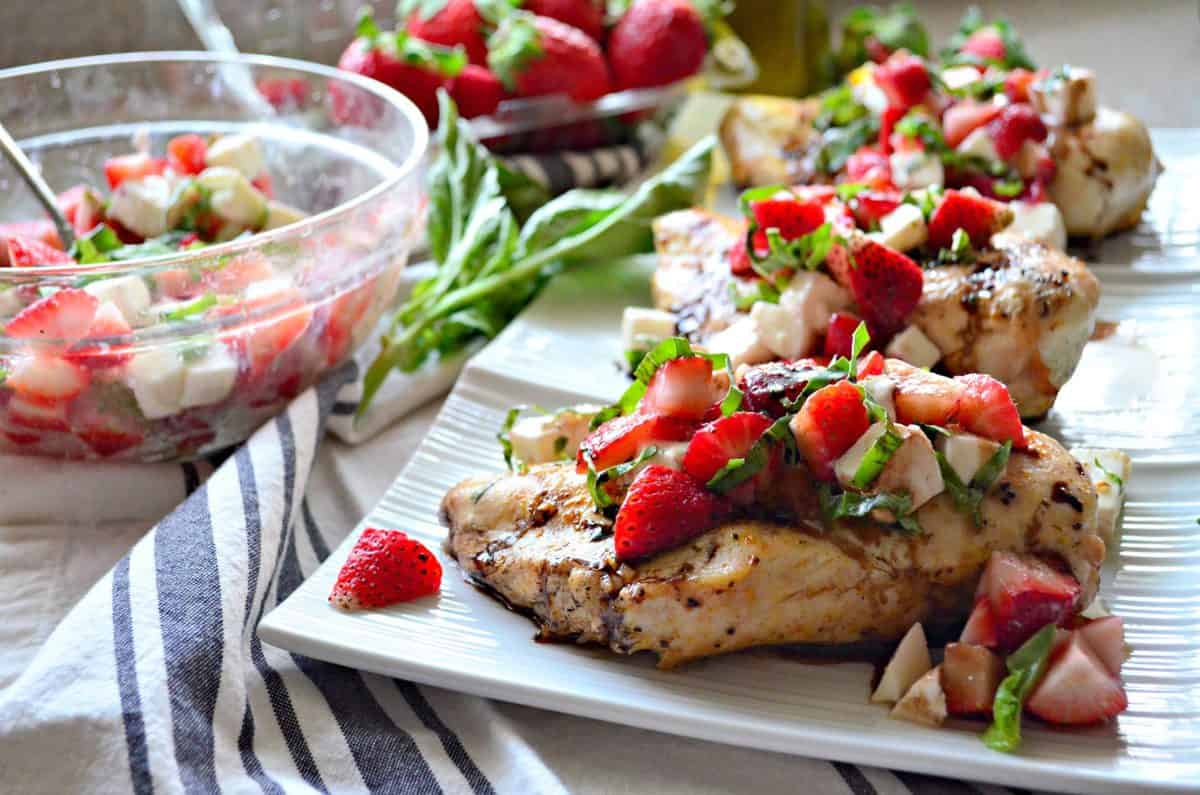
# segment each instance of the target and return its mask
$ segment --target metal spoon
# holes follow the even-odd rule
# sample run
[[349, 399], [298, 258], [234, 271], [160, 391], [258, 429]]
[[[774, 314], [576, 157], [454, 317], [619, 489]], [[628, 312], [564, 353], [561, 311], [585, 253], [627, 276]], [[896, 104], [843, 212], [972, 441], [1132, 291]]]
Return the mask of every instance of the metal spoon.
[[36, 197], [53, 221], [64, 246], [68, 249], [74, 244], [75, 239], [74, 230], [65, 218], [57, 204], [55, 195], [33, 164], [26, 156], [1, 122], [0, 124], [0, 149], [32, 190]]

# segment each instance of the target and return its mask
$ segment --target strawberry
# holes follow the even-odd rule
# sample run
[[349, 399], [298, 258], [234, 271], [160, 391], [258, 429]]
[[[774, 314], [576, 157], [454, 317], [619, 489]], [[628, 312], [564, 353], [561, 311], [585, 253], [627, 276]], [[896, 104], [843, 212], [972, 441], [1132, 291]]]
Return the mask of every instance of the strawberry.
[[[745, 240], [745, 234], [741, 234], [729, 251], [730, 270], [733, 275], [743, 277], [754, 275], [753, 261], [750, 256]], [[754, 243], [757, 249], [757, 238]]]
[[495, 75], [485, 67], [473, 64], [469, 64], [455, 77], [449, 83], [448, 90], [463, 118], [473, 118], [494, 114], [506, 93], [503, 85]]
[[654, 414], [663, 414], [694, 420], [700, 420], [716, 402], [720, 401], [724, 393], [713, 378], [712, 362], [704, 357], [692, 356], [672, 360], [665, 363], [652, 376], [640, 405], [640, 410]]
[[303, 335], [310, 326], [313, 315], [313, 307], [305, 302], [299, 289], [293, 288], [236, 306], [218, 308], [218, 314], [246, 313], [250, 314], [269, 306], [279, 307], [266, 317], [253, 320], [220, 335], [236, 349], [242, 352], [248, 364], [248, 376], [253, 380], [269, 369], [276, 359]]
[[878, 141], [880, 150], [885, 154], [891, 154], [893, 150], [892, 137], [895, 126], [907, 113], [906, 108], [889, 105], [882, 113], [880, 117], [880, 129]]
[[994, 27], [988, 26], [977, 30], [969, 36], [960, 48], [961, 52], [975, 55], [982, 59], [1000, 61], [1004, 61], [1006, 54], [1006, 48], [1003, 39]]
[[581, 444], [577, 458], [577, 472], [587, 473], [589, 457], [596, 470], [600, 471], [633, 459], [641, 449], [653, 443], [686, 441], [691, 436], [695, 428], [695, 422], [677, 417], [639, 413], [614, 418], [590, 433]]
[[[104, 209], [103, 200], [90, 186], [77, 185], [58, 195], [55, 200], [64, 216], [78, 235], [86, 234], [103, 221]], [[61, 248], [61, 242], [51, 243]], [[54, 237], [57, 242], [58, 236], [56, 232]]]
[[994, 618], [989, 601], [986, 597], [982, 596], [977, 599], [974, 607], [960, 636], [960, 643], [993, 648], [997, 647], [997, 636]]
[[642, 470], [631, 484], [616, 518], [614, 529], [614, 542], [618, 561], [636, 560], [676, 546], [718, 525], [732, 514], [732, 505], [727, 499], [705, 489], [702, 483], [686, 473], [659, 465], [651, 465]]
[[971, 99], [964, 99], [947, 108], [942, 117], [943, 135], [948, 146], [955, 147], [959, 144], [975, 129], [987, 123], [993, 118], [1000, 113], [1001, 108], [991, 103], [986, 103]]
[[857, 380], [862, 380], [869, 377], [883, 374], [886, 367], [886, 363], [883, 355], [877, 351], [871, 351], [864, 356], [858, 363], [857, 374]]
[[895, 210], [904, 199], [901, 193], [893, 191], [872, 191], [868, 190], [858, 194], [851, 202], [852, 209], [857, 225], [862, 228], [868, 230], [877, 229], [882, 218]]
[[65, 252], [36, 238], [10, 235], [6, 237], [7, 245], [7, 265], [11, 267], [30, 267], [75, 264], [75, 260]]
[[[775, 228], [784, 240], [795, 240], [813, 231], [825, 222], [825, 210], [821, 204], [814, 202], [804, 202], [791, 198], [775, 198], [752, 202], [750, 208], [760, 230]], [[765, 235], [762, 243], [766, 244]]]
[[28, 355], [15, 358], [4, 384], [28, 400], [37, 403], [48, 405], [69, 401], [79, 395], [89, 384], [90, 376], [87, 370], [62, 357], [49, 355]]
[[850, 448], [869, 427], [870, 419], [858, 388], [847, 381], [840, 381], [821, 388], [808, 397], [800, 411], [791, 421], [791, 428], [798, 446], [814, 475], [823, 480], [835, 480], [833, 463]]
[[1123, 664], [1128, 656], [1128, 649], [1125, 642], [1123, 620], [1116, 616], [1107, 616], [1087, 623], [1075, 630], [1114, 676], [1119, 676]]
[[105, 175], [110, 188], [114, 190], [123, 182], [130, 179], [137, 180], [150, 175], [158, 175], [164, 173], [168, 164], [166, 158], [155, 158], [145, 153], [133, 153], [107, 159], [103, 166]]
[[994, 378], [985, 374], [968, 374], [955, 377], [955, 381], [965, 387], [960, 396], [957, 414], [957, 422], [972, 433], [1000, 442], [1010, 440], [1018, 450], [1025, 447], [1024, 429], [1017, 409], [1006, 386]]
[[131, 334], [133, 330], [119, 309], [113, 302], [106, 302], [101, 303], [90, 325], [84, 342], [76, 346], [67, 356], [71, 361], [91, 369], [98, 369], [119, 366], [129, 361], [133, 354], [132, 348], [126, 344], [113, 345], [109, 340]]
[[988, 123], [988, 131], [993, 141], [997, 154], [1006, 161], [1013, 159], [1020, 151], [1022, 144], [1027, 140], [1041, 142], [1047, 138], [1048, 129], [1032, 106], [1025, 103], [1014, 103], [1004, 107], [999, 114]]
[[661, 86], [670, 84], [691, 76], [700, 70], [708, 50], [708, 38], [703, 19], [693, 4], [684, 0], [635, 0], [610, 33], [608, 44], [608, 54], [617, 85], [623, 89]]
[[1063, 648], [1053, 655], [1045, 673], [1025, 704], [1028, 711], [1048, 722], [1063, 725], [1084, 725], [1102, 722], [1123, 712], [1128, 706], [1128, 700], [1119, 680], [1105, 668], [1104, 664], [1078, 632], [1074, 632]]
[[920, 300], [923, 288], [923, 273], [920, 267], [906, 255], [870, 239], [858, 239], [853, 244], [853, 260], [846, 268], [837, 257], [826, 262], [837, 281], [850, 290], [860, 311], [870, 327], [885, 337], [903, 328], [906, 320]]
[[62, 242], [54, 223], [48, 220], [33, 220], [6, 223], [0, 224], [0, 267], [14, 266], [9, 257], [8, 241], [13, 238], [20, 238], [23, 242], [18, 245], [27, 251], [34, 246], [47, 257], [54, 257], [45, 250], [49, 248], [62, 251]]
[[507, 89], [521, 96], [565, 94], [577, 102], [590, 102], [610, 92], [611, 84], [607, 65], [597, 43], [579, 30], [556, 20], [519, 11], [509, 14], [489, 40], [488, 64]]
[[992, 553], [978, 586], [975, 597], [987, 599], [995, 626], [996, 646], [1002, 653], [1009, 653], [1017, 648], [1036, 632], [1048, 624], [1065, 625], [1070, 619], [1080, 592], [1079, 584], [1070, 576], [1059, 572], [1037, 558], [998, 551]]
[[848, 312], [835, 312], [831, 316], [823, 347], [824, 354], [831, 357], [839, 355], [849, 358], [852, 352], [852, 343], [853, 335], [861, 320], [858, 316]]
[[265, 280], [274, 275], [274, 268], [264, 255], [257, 252], [247, 252], [232, 259], [215, 269], [204, 271], [200, 280], [203, 287], [220, 294], [231, 294], [241, 292], [256, 282]]
[[439, 593], [443, 569], [436, 557], [425, 545], [399, 531], [368, 527], [359, 536], [341, 569], [328, 599], [334, 607], [347, 611], [383, 607]]
[[744, 395], [743, 406], [744, 410], [755, 411], [777, 418], [785, 415], [784, 400], [795, 401], [807, 385], [812, 369], [826, 367], [828, 360], [803, 359], [792, 362], [772, 362], [747, 369], [741, 376], [738, 386]]
[[845, 166], [846, 182], [865, 183], [878, 188], [887, 188], [892, 186], [890, 163], [887, 155], [875, 148], [864, 146], [847, 158]]
[[437, 4], [422, 0], [407, 18], [405, 26], [409, 34], [424, 41], [448, 47], [460, 45], [464, 48], [470, 63], [481, 66], [486, 65], [488, 54], [485, 33], [485, 23], [472, 0], [442, 0]]
[[928, 242], [932, 248], [950, 248], [955, 230], [961, 228], [967, 233], [973, 246], [980, 248], [985, 247], [993, 234], [1008, 225], [1012, 218], [1012, 211], [1003, 204], [990, 199], [951, 189], [946, 191], [942, 199], [933, 212], [928, 225]]
[[907, 109], [921, 102], [930, 89], [931, 84], [928, 70], [922, 58], [900, 51], [874, 70], [874, 81], [887, 97], [889, 106], [898, 108]]
[[598, 42], [602, 41], [604, 33], [605, 4], [596, 0], [526, 0], [523, 5], [526, 10], [537, 15], [554, 19], [579, 29]]
[[94, 296], [80, 288], [66, 288], [57, 291], [24, 308], [6, 324], [5, 331], [11, 337], [57, 343], [67, 348], [86, 335], [100, 303]]
[[110, 457], [137, 446], [144, 441], [144, 434], [136, 421], [129, 417], [117, 416], [92, 405], [76, 414], [72, 421], [72, 432], [100, 457]]
[[256, 88], [272, 107], [278, 111], [287, 111], [304, 108], [308, 103], [310, 88], [308, 81], [303, 78], [290, 78], [278, 77], [276, 78], [263, 78], [257, 81]]
[[731, 459], [744, 457], [772, 422], [767, 416], [753, 412], [736, 412], [701, 427], [691, 439], [682, 462], [684, 471], [702, 483], [708, 483]]
[[1009, 72], [1005, 77], [1003, 89], [1006, 96], [1014, 103], [1021, 103], [1030, 101], [1030, 86], [1041, 77], [1038, 73], [1024, 68], [1018, 67]]
[[167, 161], [172, 170], [181, 175], [193, 175], [198, 174], [206, 168], [207, 143], [202, 136], [195, 134], [185, 134], [172, 138], [167, 145]]
[[960, 642], [947, 644], [945, 648], [941, 674], [942, 687], [946, 697], [947, 710], [950, 714], [962, 716], [986, 715], [991, 713], [996, 691], [1005, 674], [1005, 665], [998, 656], [984, 647]]
[[269, 173], [263, 172], [254, 177], [251, 181], [251, 185], [260, 193], [268, 199], [274, 198], [273, 182]]
[[[67, 420], [67, 403], [62, 401], [47, 403], [28, 398], [18, 393], [11, 398], [7, 405], [7, 418], [9, 423], [20, 428], [41, 431], [69, 431], [69, 424]], [[36, 438], [30, 439], [26, 441], [40, 441]]]

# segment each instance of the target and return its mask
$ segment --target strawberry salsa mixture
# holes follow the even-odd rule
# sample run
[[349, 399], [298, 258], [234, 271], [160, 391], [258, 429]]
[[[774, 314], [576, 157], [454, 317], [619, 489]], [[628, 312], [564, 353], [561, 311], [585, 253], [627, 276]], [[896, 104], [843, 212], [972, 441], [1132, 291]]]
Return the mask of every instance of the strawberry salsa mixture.
[[[265, 254], [252, 252], [173, 269], [67, 274], [55, 285], [14, 282], [0, 288], [0, 317], [4, 317], [0, 369], [0, 449], [73, 458], [117, 457], [134, 461], [186, 457], [230, 443], [232, 436], [259, 424], [310, 383], [320, 371], [342, 359], [383, 306], [375, 307], [371, 281], [317, 308], [305, 300], [299, 284], [305, 278], [280, 271]], [[187, 133], [169, 140], [163, 158], [142, 151], [109, 159], [103, 166], [110, 194], [85, 186], [71, 188], [58, 201], [76, 236], [75, 244], [66, 252], [50, 220], [0, 224], [0, 267], [33, 268], [114, 263], [199, 249], [298, 221], [304, 214], [271, 198], [271, 183], [258, 140], [245, 134], [211, 138]], [[220, 327], [171, 344], [138, 345], [136, 332], [190, 324]]]

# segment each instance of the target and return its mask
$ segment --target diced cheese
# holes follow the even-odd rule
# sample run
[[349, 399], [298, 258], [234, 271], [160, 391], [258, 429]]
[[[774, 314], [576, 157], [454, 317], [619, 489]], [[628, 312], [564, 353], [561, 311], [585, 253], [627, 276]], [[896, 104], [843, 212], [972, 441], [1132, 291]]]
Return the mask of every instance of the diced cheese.
[[585, 405], [561, 411], [551, 415], [537, 415], [524, 418], [517, 422], [510, 431], [509, 438], [513, 448], [513, 454], [524, 463], [530, 465], [559, 460], [568, 460], [574, 458], [582, 441], [588, 435], [591, 420], [600, 409], [595, 406]]
[[130, 361], [126, 371], [126, 378], [142, 412], [149, 419], [162, 418], [179, 412], [186, 378], [186, 367], [176, 350], [169, 348], [156, 348], [136, 354]]
[[648, 351], [660, 342], [676, 335], [676, 320], [674, 315], [668, 312], [650, 308], [630, 306], [625, 308], [622, 319], [622, 342], [625, 350]]
[[171, 198], [171, 189], [167, 179], [159, 175], [149, 175], [139, 180], [127, 180], [119, 185], [110, 198], [107, 215], [129, 230], [145, 238], [155, 237], [167, 232], [167, 211]]
[[128, 322], [135, 324], [150, 307], [152, 300], [150, 290], [141, 276], [128, 275], [98, 280], [87, 285], [83, 288], [102, 302], [106, 301], [113, 302]]
[[893, 454], [872, 486], [873, 491], [892, 493], [907, 492], [910, 496], [914, 511], [944, 490], [944, 483], [934, 450], [925, 433], [915, 426], [893, 425], [894, 430], [904, 438], [903, 443]]
[[1031, 96], [1035, 107], [1039, 113], [1050, 116], [1057, 124], [1070, 126], [1085, 124], [1092, 121], [1096, 117], [1097, 103], [1094, 72], [1084, 68], [1064, 66], [1060, 71], [1042, 80], [1036, 81], [1031, 85]]
[[865, 456], [874, 444], [886, 431], [888, 427], [888, 423], [880, 421], [871, 425], [847, 451], [834, 462], [834, 471], [838, 481], [844, 488], [849, 488]]
[[902, 203], [897, 208], [880, 219], [880, 231], [872, 236], [885, 245], [900, 251], [907, 251], [923, 245], [927, 241], [928, 231], [924, 217], [919, 207], [913, 204]]
[[1111, 549], [1118, 543], [1120, 534], [1119, 521], [1132, 469], [1131, 458], [1123, 451], [1111, 449], [1077, 448], [1070, 451], [1084, 466], [1097, 491], [1097, 523], [1107, 546]]
[[1035, 203], [1013, 202], [1008, 205], [1013, 210], [1013, 220], [1002, 232], [1006, 234], [1014, 234], [1059, 250], [1065, 249], [1067, 242], [1067, 232], [1064, 219], [1060, 210], [1055, 204], [1048, 202]]
[[209, 167], [197, 177], [196, 183], [211, 192], [210, 204], [214, 213], [224, 220], [239, 227], [256, 229], [262, 226], [268, 215], [267, 199], [254, 188], [243, 174], [236, 170], [226, 167]]
[[751, 316], [743, 316], [726, 328], [708, 338], [704, 347], [711, 352], [724, 353], [729, 357], [731, 366], [735, 371], [741, 366], [766, 362], [772, 358], [772, 353], [759, 339], [756, 321]]
[[926, 636], [920, 623], [915, 623], [905, 635], [882, 673], [879, 684], [871, 697], [871, 702], [882, 703], [895, 703], [905, 695], [916, 681], [933, 667], [927, 643]]
[[979, 127], [974, 130], [956, 147], [956, 151], [961, 154], [977, 156], [990, 161], [1001, 160], [996, 150], [992, 137], [985, 127]]
[[978, 471], [1000, 448], [999, 444], [989, 439], [967, 433], [955, 433], [950, 436], [938, 436], [936, 446], [963, 484], [970, 484]]
[[893, 182], [901, 189], [913, 189], [943, 184], [944, 178], [944, 168], [938, 155], [918, 150], [906, 152], [896, 152], [889, 156]]
[[751, 308], [750, 316], [754, 322], [759, 340], [770, 351], [781, 358], [794, 359], [808, 352], [816, 342], [816, 336], [827, 329], [830, 317], [836, 311], [850, 305], [850, 295], [826, 274], [803, 270], [794, 276], [782, 293], [778, 305], [760, 301]]
[[948, 68], [943, 70], [941, 74], [942, 79], [948, 89], [954, 90], [963, 88], [966, 86], [979, 81], [981, 77], [979, 70], [975, 66], [969, 65], [961, 65]]
[[863, 379], [860, 383], [867, 395], [876, 403], [883, 407], [890, 419], [894, 421], [896, 417], [896, 409], [894, 395], [896, 385], [894, 380], [886, 375], [877, 375]]
[[265, 161], [259, 141], [255, 137], [244, 134], [233, 134], [218, 138], [207, 148], [205, 162], [208, 167], [226, 167], [238, 171], [248, 179], [253, 179], [264, 171]]
[[267, 204], [267, 214], [263, 229], [268, 230], [279, 228], [302, 220], [307, 217], [306, 213], [296, 208], [281, 202], [270, 199]]
[[682, 462], [688, 447], [688, 442], [677, 442], [673, 443], [655, 443], [657, 453], [646, 461], [646, 466], [653, 464], [664, 466], [677, 470], [682, 470], [683, 466]]
[[931, 367], [939, 361], [942, 354], [936, 344], [915, 325], [910, 325], [896, 335], [886, 347], [885, 352], [888, 357], [900, 359], [916, 367], [927, 368]]
[[243, 296], [246, 301], [258, 301], [282, 293], [291, 291], [294, 286], [292, 279], [285, 276], [275, 276], [270, 278], [253, 282], [244, 289]]
[[792, 312], [780, 305], [766, 302], [757, 302], [751, 309], [750, 316], [755, 326], [755, 332], [759, 341], [776, 356], [788, 359], [797, 358], [809, 350], [815, 341], [815, 330], [809, 328]]
[[230, 394], [237, 379], [238, 369], [237, 359], [231, 354], [226, 346], [218, 342], [211, 345], [203, 357], [187, 365], [180, 401], [180, 407], [185, 408], [214, 404], [223, 400]]
[[945, 695], [940, 680], [940, 665], [927, 672], [913, 684], [891, 711], [891, 717], [935, 727], [941, 725], [948, 715]]

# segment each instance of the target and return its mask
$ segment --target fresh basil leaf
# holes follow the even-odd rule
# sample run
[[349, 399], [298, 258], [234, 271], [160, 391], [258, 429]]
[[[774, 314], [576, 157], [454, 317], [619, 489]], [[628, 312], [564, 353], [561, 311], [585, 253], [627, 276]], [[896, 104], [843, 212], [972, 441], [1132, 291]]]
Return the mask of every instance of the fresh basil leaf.
[[851, 86], [847, 83], [843, 83], [824, 92], [821, 96], [821, 111], [813, 123], [815, 128], [822, 131], [837, 127], [843, 127], [869, 115], [869, 110], [854, 97]]
[[1004, 471], [1011, 453], [1012, 445], [1011, 441], [1006, 441], [975, 474], [969, 484], [964, 484], [940, 450], [935, 453], [947, 492], [951, 497], [957, 510], [971, 517], [976, 528], [982, 526], [981, 504], [995, 482]]
[[857, 377], [857, 369], [858, 357], [870, 342], [871, 337], [868, 329], [864, 322], [860, 322], [853, 333], [852, 338], [852, 350], [847, 369], [848, 376], [853, 382]]
[[1124, 488], [1124, 482], [1123, 478], [1110, 470], [1103, 465], [1098, 457], [1094, 457], [1093, 463], [1105, 476], [1108, 479], [1120, 488]]
[[859, 465], [852, 479], [852, 485], [858, 489], [866, 489], [881, 474], [887, 463], [904, 442], [900, 436], [892, 427], [888, 427], [880, 437], [875, 440], [867, 451]]
[[792, 467], [799, 462], [800, 456], [795, 440], [790, 428], [790, 416], [785, 416], [778, 419], [767, 428], [751, 447], [744, 457], [731, 459], [707, 482], [706, 487], [714, 492], [725, 494], [752, 478], [762, 470], [770, 460], [771, 449], [776, 446], [783, 445], [783, 461]]
[[743, 216], [749, 220], [754, 221], [753, 204], [757, 202], [769, 200], [781, 193], [789, 193], [788, 188], [780, 184], [776, 184], [746, 189], [739, 194], [739, 208]]
[[606, 483], [621, 477], [655, 457], [659, 451], [656, 446], [652, 445], [642, 450], [635, 459], [597, 472], [589, 455], [584, 457], [588, 468], [587, 487], [595, 505], [598, 509], [603, 510], [615, 504], [604, 487]]
[[746, 311], [752, 308], [755, 303], [763, 302], [777, 304], [781, 296], [780, 291], [769, 282], [765, 280], [756, 280], [749, 290], [741, 291], [732, 279], [727, 286], [732, 301], [739, 311]]
[[844, 183], [836, 186], [835, 191], [839, 199], [844, 202], [849, 202], [863, 192], [871, 189], [869, 185], [864, 183]]
[[867, 115], [840, 127], [831, 127], [823, 132], [821, 145], [814, 159], [814, 166], [818, 172], [830, 175], [834, 175], [842, 171], [849, 157], [863, 146], [871, 143], [877, 139], [879, 134], [879, 121], [874, 115]]
[[1002, 681], [995, 694], [993, 708], [993, 721], [983, 736], [983, 742], [991, 749], [1002, 752], [1013, 752], [1019, 747], [1021, 740], [1021, 713], [1025, 702], [1043, 675], [1054, 644], [1055, 626], [1049, 623], [1036, 633], [1005, 660], [1009, 675]]
[[831, 523], [844, 518], [870, 518], [873, 511], [882, 510], [890, 512], [895, 518], [895, 524], [904, 535], [920, 535], [923, 531], [913, 513], [911, 496], [906, 493], [883, 493], [860, 494], [853, 492], [843, 492], [835, 495], [827, 484], [822, 484], [819, 496], [822, 510], [827, 522]]
[[210, 292], [178, 305], [173, 309], [160, 313], [160, 318], [166, 322], [177, 322], [202, 313], [217, 304], [217, 296]]
[[513, 448], [510, 437], [511, 431], [519, 417], [528, 407], [521, 405], [512, 408], [507, 412], [501, 429], [497, 434], [497, 439], [501, 445], [506, 466], [509, 471], [514, 471], [513, 460]]
[[992, 186], [992, 190], [999, 196], [1006, 198], [1012, 198], [1021, 194], [1025, 187], [1022, 179], [1018, 179], [995, 181]]
[[903, 202], [917, 206], [922, 212], [924, 219], [928, 221], [936, 207], [943, 192], [941, 186], [933, 186], [923, 190], [918, 194], [911, 192], [906, 192], [903, 198]]
[[958, 227], [953, 234], [950, 247], [940, 249], [937, 256], [937, 264], [969, 264], [975, 260], [975, 253], [971, 244], [970, 237], [964, 229]]
[[832, 76], [838, 77], [870, 59], [867, 45], [869, 40], [874, 39], [891, 51], [906, 49], [917, 55], [926, 56], [930, 52], [928, 34], [910, 3], [897, 3], [885, 9], [862, 6], [852, 8], [843, 19], [839, 50], [830, 57]]
[[769, 249], [768, 253], [761, 256], [755, 251], [752, 242], [753, 224], [748, 232], [746, 244], [749, 252], [752, 266], [757, 273], [773, 283], [782, 270], [817, 270], [826, 259], [834, 242], [831, 224], [825, 223], [813, 231], [792, 240], [786, 240], [780, 235], [779, 230], [773, 227], [766, 229]]

